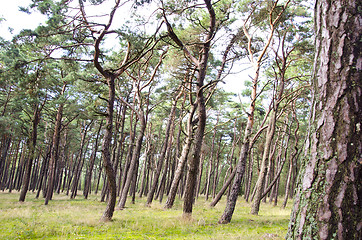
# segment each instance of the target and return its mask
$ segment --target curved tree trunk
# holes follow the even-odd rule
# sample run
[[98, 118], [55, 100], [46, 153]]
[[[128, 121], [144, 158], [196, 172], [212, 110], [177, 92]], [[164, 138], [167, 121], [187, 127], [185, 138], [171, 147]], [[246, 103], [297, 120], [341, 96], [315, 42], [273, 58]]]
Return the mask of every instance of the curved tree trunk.
[[362, 136], [362, 73], [361, 34], [362, 30], [361, 19], [362, 2], [357, 0], [346, 1], [316, 0], [316, 51], [313, 84], [313, 101], [310, 122], [310, 132], [306, 147], [306, 162], [300, 177], [301, 183], [298, 187], [288, 232], [287, 239], [362, 239], [362, 180], [362, 166], [361, 162]]

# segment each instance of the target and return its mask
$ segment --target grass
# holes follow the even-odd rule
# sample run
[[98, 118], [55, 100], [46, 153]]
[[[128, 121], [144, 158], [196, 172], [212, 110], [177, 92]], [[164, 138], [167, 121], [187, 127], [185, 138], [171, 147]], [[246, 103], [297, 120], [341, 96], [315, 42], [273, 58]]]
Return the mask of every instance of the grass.
[[225, 206], [225, 200], [221, 201], [215, 208], [210, 208], [204, 198], [200, 197], [196, 202], [193, 212], [193, 219], [188, 221], [182, 218], [182, 204], [180, 200], [176, 201], [174, 208], [170, 210], [164, 210], [162, 205], [158, 201], [154, 201], [151, 208], [145, 206], [145, 198], [136, 199], [136, 204], [132, 204], [128, 201], [124, 210], [116, 210], [112, 222], [100, 222], [99, 220], [105, 208], [105, 204], [98, 201], [99, 196], [91, 195], [89, 199], [85, 200], [79, 197], [70, 201], [68, 196], [62, 194], [54, 196], [53, 200], [45, 207], [43, 199], [35, 199], [35, 194], [28, 193], [26, 202], [22, 203], [18, 202], [19, 193], [12, 193], [0, 192], [0, 239], [254, 239], [284, 239], [289, 221], [290, 207], [283, 209], [267, 204], [262, 204], [259, 217], [249, 214], [251, 205], [243, 200], [238, 201], [231, 223], [226, 225], [217, 224], [218, 219], [221, 215]]

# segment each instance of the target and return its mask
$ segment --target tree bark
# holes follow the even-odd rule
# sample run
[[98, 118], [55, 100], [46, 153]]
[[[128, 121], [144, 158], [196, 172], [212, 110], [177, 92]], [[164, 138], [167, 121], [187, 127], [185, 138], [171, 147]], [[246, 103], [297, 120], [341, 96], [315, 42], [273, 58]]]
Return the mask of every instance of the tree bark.
[[163, 163], [165, 160], [166, 152], [169, 145], [169, 139], [171, 134], [173, 134], [173, 131], [171, 131], [175, 116], [177, 104], [177, 102], [182, 95], [183, 91], [180, 91], [180, 92], [176, 97], [173, 102], [170, 112], [169, 117], [166, 128], [165, 134], [165, 138], [163, 148], [162, 148], [160, 157], [158, 161], [156, 172], [155, 172], [153, 181], [152, 186], [149, 192], [148, 192], [146, 205], [149, 207], [153, 200], [154, 194], [158, 185], [158, 180], [162, 169]]
[[101, 128], [102, 128], [103, 120], [102, 120], [99, 125], [94, 145], [92, 154], [90, 158], [89, 167], [88, 167], [85, 180], [84, 191], [83, 196], [84, 194], [85, 199], [87, 199], [91, 189], [91, 181], [94, 164], [96, 158], [96, 154], [98, 150], [98, 142], [100, 134]]
[[102, 154], [103, 166], [105, 170], [107, 178], [107, 184], [109, 188], [109, 196], [107, 204], [106, 209], [103, 214], [101, 220], [104, 221], [109, 221], [112, 219], [116, 202], [116, 177], [111, 160], [111, 153], [110, 151], [112, 138], [113, 122], [114, 103], [115, 97], [115, 76], [111, 75], [107, 78], [108, 90], [109, 88], [108, 95], [107, 108], [106, 123], [105, 128], [102, 145]]
[[301, 183], [298, 187], [287, 235], [287, 239], [362, 239], [362, 200], [362, 165], [361, 161], [362, 141], [361, 135], [362, 107], [362, 61], [361, 46], [362, 18], [361, 14], [362, 2], [357, 0], [345, 1], [317, 0], [315, 12], [316, 38], [316, 51], [312, 92], [313, 98], [309, 134], [306, 144], [306, 161], [299, 179]]
[[79, 152], [78, 162], [74, 171], [73, 177], [72, 190], [71, 195], [71, 199], [73, 199], [77, 196], [78, 186], [80, 185], [81, 175], [85, 159], [85, 152], [87, 151], [89, 143], [89, 138], [88, 141], [86, 140], [87, 134], [94, 120], [92, 119], [88, 125], [86, 121], [85, 120], [83, 128], [84, 126], [84, 128], [82, 132], [81, 146]]
[[282, 208], [284, 208], [286, 207], [289, 195], [289, 191], [291, 187], [290, 185], [293, 167], [293, 163], [295, 162], [299, 151], [298, 149], [298, 145], [299, 135], [298, 137], [299, 124], [294, 107], [294, 103], [292, 104], [293, 112], [293, 117], [297, 125], [294, 131], [294, 141], [293, 151], [291, 155], [290, 156], [288, 173], [286, 182], [285, 191], [284, 202], [283, 200]]
[[207, 34], [206, 41], [203, 43], [201, 61], [197, 62], [198, 74], [197, 82], [196, 86], [197, 112], [198, 119], [197, 128], [195, 135], [195, 142], [192, 157], [188, 163], [188, 174], [186, 179], [186, 183], [184, 197], [183, 213], [183, 217], [187, 218], [191, 218], [192, 211], [194, 199], [195, 190], [196, 186], [198, 170], [200, 159], [200, 155], [203, 141], [206, 122], [206, 112], [205, 101], [203, 92], [204, 84], [206, 73], [209, 54], [211, 43], [214, 33], [216, 29], [215, 27], [216, 17], [214, 9], [210, 0], [204, 0], [207, 9], [209, 14], [209, 18], [210, 24]]
[[[48, 177], [47, 191], [45, 199], [45, 205], [48, 205], [49, 200], [51, 200], [53, 194], [55, 177], [56, 166], [58, 161], [58, 151], [60, 139], [60, 134], [62, 119], [64, 103], [62, 101], [59, 106], [58, 108], [54, 130], [52, 145], [50, 161], [49, 160]], [[67, 84], [65, 81], [60, 95], [63, 95], [65, 92]]]
[[172, 182], [168, 197], [165, 204], [164, 209], [168, 209], [172, 208], [176, 195], [182, 175], [182, 172], [184, 168], [191, 146], [193, 138], [194, 131], [193, 128], [193, 116], [196, 110], [195, 106], [191, 106], [191, 110], [190, 110], [187, 128], [187, 134], [186, 141], [184, 145], [180, 156], [178, 162]]
[[124, 186], [121, 193], [119, 203], [117, 208], [122, 209], [126, 206], [125, 205], [130, 187], [133, 177], [134, 170], [139, 160], [139, 157], [142, 145], [144, 135], [146, 127], [146, 121], [145, 117], [142, 113], [141, 115], [142, 115], [139, 120], [140, 120], [140, 127], [136, 142], [136, 145], [132, 155], [132, 157], [129, 168], [127, 173], [127, 177], [125, 181]]
[[23, 179], [23, 186], [20, 195], [19, 200], [20, 202], [24, 202], [28, 190], [31, 172], [33, 163], [36, 145], [37, 139], [37, 130], [40, 119], [40, 112], [45, 103], [45, 101], [42, 106], [36, 105], [36, 107], [34, 111], [32, 122], [32, 130], [31, 137], [29, 140], [29, 153], [26, 165], [26, 167]]

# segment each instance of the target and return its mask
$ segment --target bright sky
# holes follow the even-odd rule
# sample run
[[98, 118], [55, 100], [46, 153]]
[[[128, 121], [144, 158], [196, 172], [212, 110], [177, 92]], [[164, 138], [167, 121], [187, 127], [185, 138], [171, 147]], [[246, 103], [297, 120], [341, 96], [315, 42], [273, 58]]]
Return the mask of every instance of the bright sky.
[[[0, 12], [0, 17], [6, 19], [0, 23], [0, 36], [7, 40], [11, 40], [13, 36], [19, 33], [23, 29], [32, 29], [36, 28], [39, 24], [45, 21], [47, 19], [42, 14], [35, 12], [31, 14], [27, 14], [23, 12], [19, 11], [19, 6], [26, 7], [31, 4], [31, 0], [0, 0], [1, 5]], [[248, 71], [242, 73], [230, 75], [224, 80], [226, 84], [220, 83], [220, 85], [227, 91], [236, 93], [240, 93], [244, 87], [242, 83], [243, 80], [248, 79], [247, 74]], [[243, 68], [239, 70], [239, 71], [248, 66], [246, 65], [234, 66], [237, 68]], [[98, 14], [102, 13], [98, 6]], [[9, 30], [9, 27], [13, 29], [12, 34]], [[232, 72], [239, 72], [235, 68]], [[121, 14], [121, 18], [127, 14]], [[114, 1], [109, 1], [111, 5]], [[103, 12], [106, 13], [107, 11]]]
[[[38, 13], [34, 13], [30, 15], [23, 12], [19, 11], [19, 6], [26, 7], [31, 3], [31, 0], [0, 0], [1, 5], [0, 12], [0, 17], [6, 19], [0, 23], [0, 36], [7, 40], [11, 39], [13, 35], [15, 35], [21, 31], [19, 30], [26, 29], [33, 29], [38, 26], [40, 22], [45, 21], [45, 17]], [[13, 34], [10, 34], [9, 27], [14, 29]]]

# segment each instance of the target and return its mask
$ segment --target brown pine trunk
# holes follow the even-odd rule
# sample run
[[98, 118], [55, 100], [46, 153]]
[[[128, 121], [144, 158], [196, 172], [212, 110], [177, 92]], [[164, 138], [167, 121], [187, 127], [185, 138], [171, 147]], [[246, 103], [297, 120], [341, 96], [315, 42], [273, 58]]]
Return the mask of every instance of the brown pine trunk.
[[113, 118], [115, 94], [115, 76], [112, 75], [107, 78], [108, 90], [108, 94], [106, 122], [105, 128], [102, 145], [102, 153], [103, 167], [105, 171], [107, 178], [107, 185], [109, 189], [109, 196], [106, 208], [102, 216], [101, 221], [109, 221], [112, 219], [116, 202], [116, 176], [111, 160], [111, 151], [110, 153], [111, 146], [113, 127]]
[[148, 190], [146, 190], [148, 182], [149, 171], [151, 162], [151, 155], [153, 155], [153, 149], [154, 147], [152, 143], [152, 138], [153, 136], [151, 132], [151, 124], [149, 124], [149, 132], [146, 138], [147, 139], [146, 144], [146, 146], [144, 156], [145, 154], [145, 160], [144, 160], [142, 172], [143, 172], [142, 177], [139, 195], [140, 198], [141, 196], [142, 198], [143, 194], [148, 194]]
[[99, 141], [100, 132], [102, 127], [103, 121], [101, 121], [99, 125], [94, 145], [92, 154], [90, 158], [89, 164], [85, 178], [84, 190], [83, 194], [85, 198], [86, 200], [91, 190], [91, 180], [93, 171], [94, 163], [96, 158], [96, 154], [98, 150], [98, 139]]
[[[41, 190], [44, 190], [43, 187], [46, 184], [44, 184], [46, 181], [46, 177], [48, 166], [50, 156], [51, 152], [51, 145], [53, 144], [49, 144], [47, 151], [44, 157], [43, 156], [42, 164], [39, 175], [39, 178], [37, 184], [37, 192], [36, 197], [37, 199], [40, 195]], [[43, 194], [44, 196], [44, 193]]]
[[299, 138], [298, 136], [299, 124], [294, 107], [294, 103], [292, 104], [293, 112], [293, 118], [297, 125], [294, 131], [294, 141], [293, 151], [291, 155], [290, 156], [288, 172], [285, 189], [285, 194], [282, 206], [282, 208], [285, 208], [286, 207], [289, 195], [289, 191], [291, 188], [291, 179], [292, 175], [293, 165], [296, 160], [296, 158], [298, 154], [298, 142]]
[[136, 142], [136, 145], [132, 155], [132, 159], [131, 159], [129, 168], [127, 173], [127, 177], [125, 181], [124, 186], [121, 193], [119, 202], [118, 207], [119, 209], [123, 209], [125, 206], [126, 201], [133, 177], [133, 174], [136, 166], [139, 160], [139, 157], [142, 145], [144, 135], [146, 127], [146, 119], [142, 112], [139, 120], [140, 122], [140, 127]]
[[251, 213], [257, 215], [259, 211], [260, 203], [262, 199], [262, 195], [264, 191], [265, 182], [268, 169], [269, 155], [270, 150], [275, 129], [276, 119], [276, 113], [277, 112], [273, 111], [270, 116], [270, 119], [267, 132], [266, 137], [264, 148], [263, 157], [261, 162], [259, 176], [255, 187], [256, 189], [255, 197], [251, 207]]
[[179, 184], [181, 179], [184, 167], [188, 157], [192, 142], [194, 129], [193, 131], [193, 116], [196, 110], [195, 106], [191, 106], [191, 110], [190, 110], [187, 128], [187, 132], [186, 141], [184, 145], [182, 150], [181, 155], [179, 158], [177, 166], [168, 196], [164, 208], [167, 209], [172, 208], [177, 192], [178, 189], [180, 184]]
[[88, 141], [86, 139], [88, 131], [92, 124], [94, 120], [91, 120], [91, 121], [88, 125], [85, 120], [84, 127], [83, 131], [82, 132], [81, 146], [79, 151], [79, 155], [77, 159], [79, 161], [76, 163], [76, 167], [73, 175], [73, 179], [71, 193], [71, 199], [73, 199], [77, 196], [78, 186], [80, 185], [81, 175], [85, 159], [85, 152], [88, 148], [89, 142], [89, 138]]
[[157, 164], [157, 168], [155, 173], [154, 176], [152, 186], [149, 192], [148, 192], [146, 205], [148, 206], [152, 203], [155, 191], [156, 191], [158, 184], [158, 180], [164, 163], [167, 150], [170, 146], [169, 139], [173, 133], [172, 127], [174, 123], [175, 114], [176, 112], [177, 102], [182, 95], [183, 91], [180, 91], [180, 92], [176, 97], [173, 102], [168, 119], [168, 120], [165, 133], [165, 138], [163, 147], [161, 151], [160, 157]]
[[203, 95], [204, 82], [206, 74], [210, 48], [212, 38], [215, 31], [215, 24], [216, 18], [214, 9], [210, 0], [204, 0], [207, 9], [209, 14], [209, 18], [210, 24], [207, 35], [206, 40], [203, 44], [202, 49], [203, 49], [202, 53], [201, 60], [197, 65], [198, 69], [198, 75], [196, 87], [196, 92], [197, 114], [198, 118], [197, 129], [195, 135], [195, 142], [192, 157], [188, 162], [189, 166], [188, 171], [186, 182], [184, 197], [183, 213], [183, 217], [187, 218], [191, 217], [194, 200], [194, 196], [197, 184], [197, 178], [198, 170], [200, 159], [200, 155], [203, 141], [206, 122], [206, 112], [204, 94]]
[[[9, 147], [9, 153], [7, 157], [5, 157], [5, 163], [3, 167], [4, 168], [3, 170], [2, 177], [0, 177], [0, 190], [4, 190], [6, 187], [7, 189], [8, 177], [12, 160], [15, 154], [16, 155], [17, 155], [18, 147], [19, 147], [18, 144], [15, 143], [15, 141], [12, 141], [10, 146]], [[1, 169], [0, 171], [1, 173]]]
[[[254, 117], [255, 103], [257, 95], [256, 93], [260, 71], [261, 62], [263, 57], [270, 45], [272, 38], [274, 34], [275, 28], [276, 23], [278, 22], [284, 11], [281, 11], [274, 20], [270, 19], [270, 31], [267, 42], [264, 47], [257, 59], [255, 61], [253, 51], [251, 48], [251, 41], [252, 39], [244, 24], [244, 33], [248, 39], [248, 48], [249, 56], [251, 61], [254, 66], [255, 71], [255, 75], [253, 79], [253, 84], [251, 96], [251, 101], [247, 124], [241, 149], [240, 151], [239, 160], [236, 167], [236, 174], [227, 203], [225, 210], [219, 221], [219, 223], [225, 224], [230, 222], [235, 208], [237, 197], [240, 191], [242, 181], [245, 169], [246, 162], [251, 143], [251, 133], [254, 122]], [[275, 3], [270, 11], [270, 16], [271, 16], [278, 2]], [[286, 9], [289, 2], [288, 0], [282, 9]]]
[[9, 148], [11, 143], [11, 138], [9, 135], [5, 135], [1, 143], [0, 160], [0, 185], [3, 185], [3, 183], [5, 180], [5, 179], [3, 176], [5, 175], [5, 169], [6, 171], [5, 165], [6, 159], [8, 155]]
[[[28, 157], [25, 168], [26, 167], [23, 179], [22, 188], [19, 199], [20, 202], [24, 202], [28, 190], [30, 179], [31, 173], [34, 157], [37, 139], [37, 130], [40, 119], [40, 112], [42, 108], [42, 106], [36, 105], [36, 107], [34, 111], [32, 122], [32, 130], [31, 137], [29, 140], [29, 153]], [[43, 107], [45, 103], [46, 102], [44, 102]]]
[[[48, 174], [48, 178], [47, 191], [45, 199], [45, 205], [49, 204], [48, 203], [52, 198], [54, 187], [55, 177], [55, 173], [58, 160], [59, 153], [58, 151], [60, 139], [60, 134], [62, 119], [64, 103], [60, 103], [59, 107], [58, 108], [54, 130], [53, 139], [52, 143], [53, 143], [51, 151], [51, 155], [49, 163]], [[67, 84], [65, 81], [60, 95], [64, 95]]]
[[[211, 147], [210, 152], [210, 160], [208, 160], [208, 169], [207, 173], [205, 196], [205, 200], [207, 201], [209, 196], [210, 186], [213, 181], [212, 176], [213, 170], [215, 174], [215, 171], [213, 162], [214, 153], [213, 155], [214, 149], [216, 134], [217, 131], [215, 127], [215, 129], [213, 135]], [[215, 126], [217, 126], [219, 118], [217, 115], [217, 118]]]
[[306, 146], [306, 161], [300, 175], [300, 184], [297, 189], [292, 215], [286, 239], [318, 239], [322, 240], [333, 239], [362, 239], [362, 210], [362, 166], [361, 162], [362, 136], [361, 122], [362, 118], [362, 55], [361, 34], [362, 30], [361, 19], [362, 2], [357, 0], [345, 1], [317, 0], [315, 12], [316, 40], [316, 51], [312, 93], [313, 97], [312, 108], [310, 119], [310, 131]]
[[247, 185], [245, 195], [245, 199], [247, 203], [249, 200], [250, 193], [252, 181], [253, 173], [254, 158], [253, 149], [251, 149], [250, 152], [248, 164], [248, 172]]

